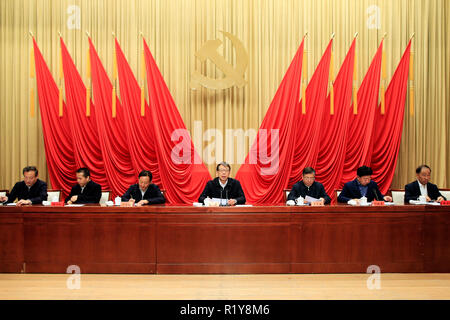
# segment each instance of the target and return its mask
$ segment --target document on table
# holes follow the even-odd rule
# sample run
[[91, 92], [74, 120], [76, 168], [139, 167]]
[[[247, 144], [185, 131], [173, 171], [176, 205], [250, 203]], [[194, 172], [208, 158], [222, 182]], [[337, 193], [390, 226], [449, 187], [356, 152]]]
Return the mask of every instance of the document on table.
[[422, 202], [418, 200], [410, 200], [410, 204], [419, 205], [432, 205], [439, 206], [440, 204], [441, 203], [435, 202]]
[[212, 198], [211, 201], [214, 202], [219, 203], [219, 205], [226, 206], [228, 201], [227, 199], [221, 198], [223, 199], [217, 198]]
[[305, 198], [305, 202], [311, 203], [313, 202], [317, 202], [321, 201], [321, 200], [311, 197], [307, 195]]
[[81, 207], [85, 205], [86, 204], [71, 204], [67, 205], [64, 206], [68, 207]]
[[9, 206], [15, 206], [18, 204], [14, 203], [9, 203], [5, 205]]

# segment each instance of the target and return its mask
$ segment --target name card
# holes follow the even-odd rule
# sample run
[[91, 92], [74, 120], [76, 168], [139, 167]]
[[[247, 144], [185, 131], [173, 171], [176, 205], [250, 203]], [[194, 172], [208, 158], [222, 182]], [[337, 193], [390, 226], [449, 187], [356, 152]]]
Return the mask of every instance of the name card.
[[450, 206], [450, 200], [443, 200], [445, 201], [441, 201], [441, 205], [446, 206]]
[[311, 201], [311, 206], [324, 206], [324, 203], [321, 201], [313, 201], [312, 203]]
[[56, 206], [60, 207], [64, 206], [64, 202], [52, 202], [51, 201], [50, 206]]
[[385, 202], [383, 201], [372, 201], [372, 206], [385, 206]]

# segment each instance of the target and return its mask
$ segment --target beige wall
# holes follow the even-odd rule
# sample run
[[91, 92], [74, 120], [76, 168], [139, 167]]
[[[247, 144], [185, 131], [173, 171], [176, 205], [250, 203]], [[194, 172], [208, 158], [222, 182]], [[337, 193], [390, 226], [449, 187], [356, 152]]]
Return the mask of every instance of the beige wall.
[[[108, 0], [97, 1], [87, 0], [2, 0], [0, 7], [0, 188], [11, 188], [13, 183], [21, 177], [21, 168], [28, 164], [38, 165], [42, 178], [47, 179], [46, 165], [41, 123], [38, 112], [34, 119], [29, 116], [29, 93], [36, 80], [29, 77], [29, 59], [32, 43], [28, 34], [31, 29], [56, 80], [59, 71], [58, 35], [60, 31], [84, 80], [86, 70], [88, 42], [85, 30], [89, 31], [108, 72], [112, 73], [113, 44], [112, 31], [116, 34], [136, 76], [140, 77], [140, 51], [142, 46], [138, 33], [142, 31], [166, 81], [188, 129], [193, 130], [195, 121], [203, 121], [202, 132], [215, 127], [225, 135], [225, 129], [257, 129], [286, 70], [305, 32], [310, 32], [306, 44], [308, 52], [308, 73], [310, 78], [333, 32], [335, 32], [334, 52], [335, 70], [340, 66], [356, 31], [360, 33], [357, 42], [358, 76], [361, 81], [384, 33], [388, 33], [385, 43], [389, 81], [412, 33], [416, 32], [413, 47], [415, 54], [415, 117], [406, 112], [402, 143], [393, 187], [400, 187], [413, 178], [415, 165], [424, 162], [432, 166], [432, 178], [440, 187], [450, 187], [450, 171], [448, 153], [450, 146], [450, 47], [449, 25], [450, 3], [444, 0], [330, 0], [312, 1], [290, 0], [183, 0], [152, 1]], [[216, 39], [225, 40], [218, 30], [230, 31], [243, 42], [249, 54], [249, 66], [246, 73], [247, 84], [243, 89], [234, 88], [221, 91], [206, 90], [192, 91], [189, 87], [190, 76], [197, 68], [212, 77], [222, 77], [211, 63], [202, 64], [193, 56], [206, 40]], [[69, 29], [67, 25], [74, 13], [68, 13], [69, 5], [78, 5], [81, 11], [81, 29]], [[369, 29], [367, 22], [377, 22], [370, 18], [366, 8], [374, 4], [380, 8], [380, 29]], [[223, 47], [224, 56], [231, 61], [234, 50], [227, 39]], [[230, 152], [223, 147], [217, 153], [223, 152], [225, 160], [236, 163], [239, 159], [230, 159]], [[214, 164], [208, 166], [214, 175]], [[240, 165], [234, 164], [234, 174]]]

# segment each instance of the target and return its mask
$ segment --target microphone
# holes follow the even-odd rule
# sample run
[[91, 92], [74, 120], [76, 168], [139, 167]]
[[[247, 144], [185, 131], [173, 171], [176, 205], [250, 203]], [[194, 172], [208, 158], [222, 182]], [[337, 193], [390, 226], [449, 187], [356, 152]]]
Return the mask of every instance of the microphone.
[[226, 196], [227, 204], [226, 204], [228, 207], [228, 190], [226, 190]]
[[223, 188], [221, 188], [220, 204], [220, 206], [223, 206], [222, 202], [223, 196]]
[[377, 193], [374, 188], [371, 188], [371, 189], [374, 194], [377, 201], [380, 201], [378, 197]]

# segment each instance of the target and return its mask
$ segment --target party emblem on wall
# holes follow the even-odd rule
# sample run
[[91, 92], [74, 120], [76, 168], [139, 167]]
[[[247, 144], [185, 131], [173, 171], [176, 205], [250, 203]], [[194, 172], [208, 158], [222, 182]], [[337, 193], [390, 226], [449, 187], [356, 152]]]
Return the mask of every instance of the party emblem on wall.
[[245, 71], [248, 65], [248, 55], [241, 41], [233, 35], [224, 31], [220, 31], [231, 41], [235, 49], [236, 62], [234, 66], [226, 61], [225, 57], [220, 55], [217, 50], [222, 43], [222, 40], [208, 40], [201, 49], [196, 52], [195, 56], [202, 62], [204, 62], [208, 59], [219, 69], [224, 73], [225, 77], [217, 79], [211, 78], [203, 75], [197, 71], [194, 72], [191, 77], [191, 89], [198, 89], [202, 86], [209, 89], [214, 89], [218, 90], [230, 88], [236, 85], [240, 89], [247, 83], [244, 78]]

